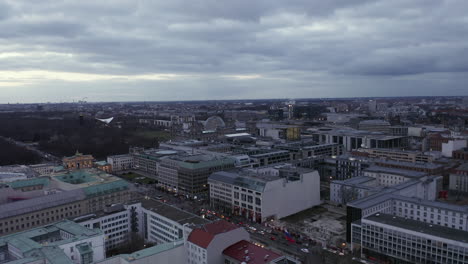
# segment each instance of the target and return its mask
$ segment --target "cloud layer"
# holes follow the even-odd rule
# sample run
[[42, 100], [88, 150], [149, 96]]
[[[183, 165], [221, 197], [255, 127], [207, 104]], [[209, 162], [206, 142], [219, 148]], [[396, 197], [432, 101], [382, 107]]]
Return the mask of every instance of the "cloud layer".
[[235, 1], [213, 0], [172, 0], [44, 1], [9, 0], [0, 3], [0, 102], [73, 101], [84, 97], [96, 101], [223, 99], [252, 98], [439, 95], [468, 95], [468, 2], [461, 0], [417, 0], [411, 1], [329, 0], [325, 1], [305, 0], [239, 0]]

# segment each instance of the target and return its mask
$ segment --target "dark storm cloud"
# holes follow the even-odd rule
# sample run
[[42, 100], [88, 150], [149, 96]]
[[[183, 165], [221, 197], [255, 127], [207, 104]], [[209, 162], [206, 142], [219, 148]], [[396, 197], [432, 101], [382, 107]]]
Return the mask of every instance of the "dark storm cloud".
[[[235, 95], [245, 97], [293, 96], [301, 97], [340, 96], [375, 93], [389, 94], [388, 86], [412, 87], [412, 94], [422, 94], [432, 89], [455, 87], [452, 91], [459, 91], [468, 69], [468, 15], [468, 1], [459, 0], [369, 1], [334, 0], [322, 1], [300, 0], [281, 1], [265, 0], [250, 1], [190, 0], [163, 0], [45, 1], [7, 1], [0, 4], [0, 71], [45, 71], [0, 78], [0, 87], [17, 84], [25, 76], [36, 83], [27, 82], [21, 89], [46, 85], [55, 89], [67, 82], [74, 82], [73, 86], [80, 85], [79, 78], [85, 78], [87, 88], [96, 85], [107, 91], [113, 87], [132, 87], [136, 93], [146, 93], [154, 97], [177, 98], [189, 95], [188, 90], [200, 98], [221, 98]], [[61, 72], [83, 74], [62, 76], [53, 86], [55, 76], [59, 76]], [[161, 81], [160, 77], [148, 75], [170, 74], [170, 80]], [[160, 92], [169, 88], [175, 95]], [[233, 89], [240, 89], [243, 93], [232, 93]], [[127, 82], [114, 78], [121, 75]], [[268, 87], [269, 92], [265, 94], [264, 87]]]

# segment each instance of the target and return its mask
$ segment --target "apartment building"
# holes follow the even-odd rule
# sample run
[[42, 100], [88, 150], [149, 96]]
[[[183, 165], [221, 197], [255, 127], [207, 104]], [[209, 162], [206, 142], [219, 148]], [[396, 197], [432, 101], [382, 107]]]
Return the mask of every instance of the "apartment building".
[[110, 164], [113, 172], [118, 172], [120, 171], [133, 169], [135, 166], [135, 160], [133, 155], [129, 154], [126, 154], [122, 155], [118, 155], [108, 156], [107, 159], [107, 163]]
[[253, 221], [262, 222], [271, 219], [279, 219], [314, 206], [320, 204], [320, 177], [317, 171], [297, 168], [298, 174], [292, 174], [288, 173], [289, 177], [280, 177], [279, 174], [263, 173], [258, 173], [250, 171], [226, 172], [217, 172], [212, 174], [208, 181], [210, 188], [210, 203], [212, 207], [227, 213], [236, 215], [240, 215]]

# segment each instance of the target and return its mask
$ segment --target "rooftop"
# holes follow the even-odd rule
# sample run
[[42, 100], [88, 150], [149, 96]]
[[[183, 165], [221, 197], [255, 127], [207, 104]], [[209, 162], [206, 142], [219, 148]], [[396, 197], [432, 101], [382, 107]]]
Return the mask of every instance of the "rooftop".
[[422, 177], [426, 175], [426, 173], [422, 172], [400, 169], [377, 166], [373, 165], [363, 171], [368, 172], [374, 172], [391, 174], [403, 176], [405, 177], [418, 178]]
[[196, 228], [192, 231], [188, 237], [188, 241], [197, 245], [203, 248], [207, 248], [216, 235], [234, 230], [238, 228], [235, 224], [222, 220], [215, 222], [204, 225], [202, 228]]
[[47, 263], [68, 263], [72, 262], [68, 258], [58, 246], [97, 236], [103, 236], [103, 232], [97, 229], [93, 230], [84, 227], [71, 221], [65, 220], [53, 224], [31, 229], [26, 231], [16, 233], [0, 237], [0, 247], [13, 247], [20, 252], [16, 252], [16, 253], [27, 258], [32, 256], [45, 258], [50, 261]]
[[282, 257], [282, 255], [276, 253], [270, 250], [261, 247], [244, 240], [243, 240], [230, 246], [223, 251], [224, 255], [236, 260], [240, 262], [245, 262], [251, 264], [261, 264], [268, 263]]
[[200, 225], [209, 223], [210, 221], [207, 220], [189, 212], [183, 210], [174, 206], [151, 199], [144, 199], [141, 201], [142, 207], [143, 207], [149, 210], [178, 223], [182, 225], [185, 224], [189, 224]]
[[456, 170], [461, 171], [468, 171], [468, 163], [465, 163], [461, 164], [458, 168], [457, 166]]
[[167, 160], [177, 161], [180, 167], [193, 170], [194, 169], [200, 169], [213, 167], [227, 165], [231, 164], [234, 165], [235, 160], [231, 158], [227, 157], [210, 155], [204, 154], [198, 154], [194, 155], [176, 155], [164, 158]]
[[218, 181], [238, 186], [246, 188], [260, 192], [263, 192], [267, 182], [277, 180], [281, 178], [279, 176], [269, 175], [253, 174], [255, 173], [246, 174], [242, 174], [248, 172], [243, 172], [237, 171], [239, 172], [229, 171], [231, 172], [223, 171], [212, 173], [208, 180]]
[[366, 223], [367, 221], [371, 221], [387, 225], [409, 230], [429, 235], [440, 237], [451, 240], [466, 243], [468, 243], [468, 231], [465, 231], [427, 223], [415, 220], [384, 214], [378, 213], [362, 219], [362, 224]]
[[377, 159], [375, 160], [377, 164], [384, 164], [401, 166], [417, 168], [428, 169], [438, 169], [443, 167], [443, 165], [434, 163], [425, 163], [427, 162], [421, 163], [405, 162], [401, 161], [389, 160]]
[[16, 189], [32, 186], [42, 185], [43, 186], [47, 186], [49, 183], [49, 178], [45, 177], [39, 177], [37, 178], [33, 178], [24, 180], [20, 180], [8, 183], [8, 184], [11, 188]]
[[73, 190], [39, 197], [32, 199], [24, 200], [0, 205], [0, 219], [11, 217], [48, 208], [66, 204], [85, 199], [85, 195], [82, 189]]

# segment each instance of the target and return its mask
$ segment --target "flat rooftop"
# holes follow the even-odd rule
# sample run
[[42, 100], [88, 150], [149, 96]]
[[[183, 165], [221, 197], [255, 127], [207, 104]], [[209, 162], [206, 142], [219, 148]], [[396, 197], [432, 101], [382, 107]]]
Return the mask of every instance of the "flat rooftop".
[[431, 224], [419, 221], [391, 215], [378, 213], [365, 218], [362, 221], [363, 225], [366, 221], [371, 221], [387, 225], [409, 230], [420, 233], [440, 237], [459, 242], [468, 243], [468, 231], [459, 230], [433, 224]]
[[425, 176], [427, 173], [409, 170], [400, 169], [377, 166], [373, 165], [363, 171], [368, 172], [374, 172], [392, 174], [408, 177], [415, 178], [419, 178]]
[[182, 225], [187, 224], [202, 225], [211, 222], [196, 215], [171, 205], [151, 199], [142, 199], [141, 201], [142, 207], [156, 213], [173, 221], [177, 222]]

